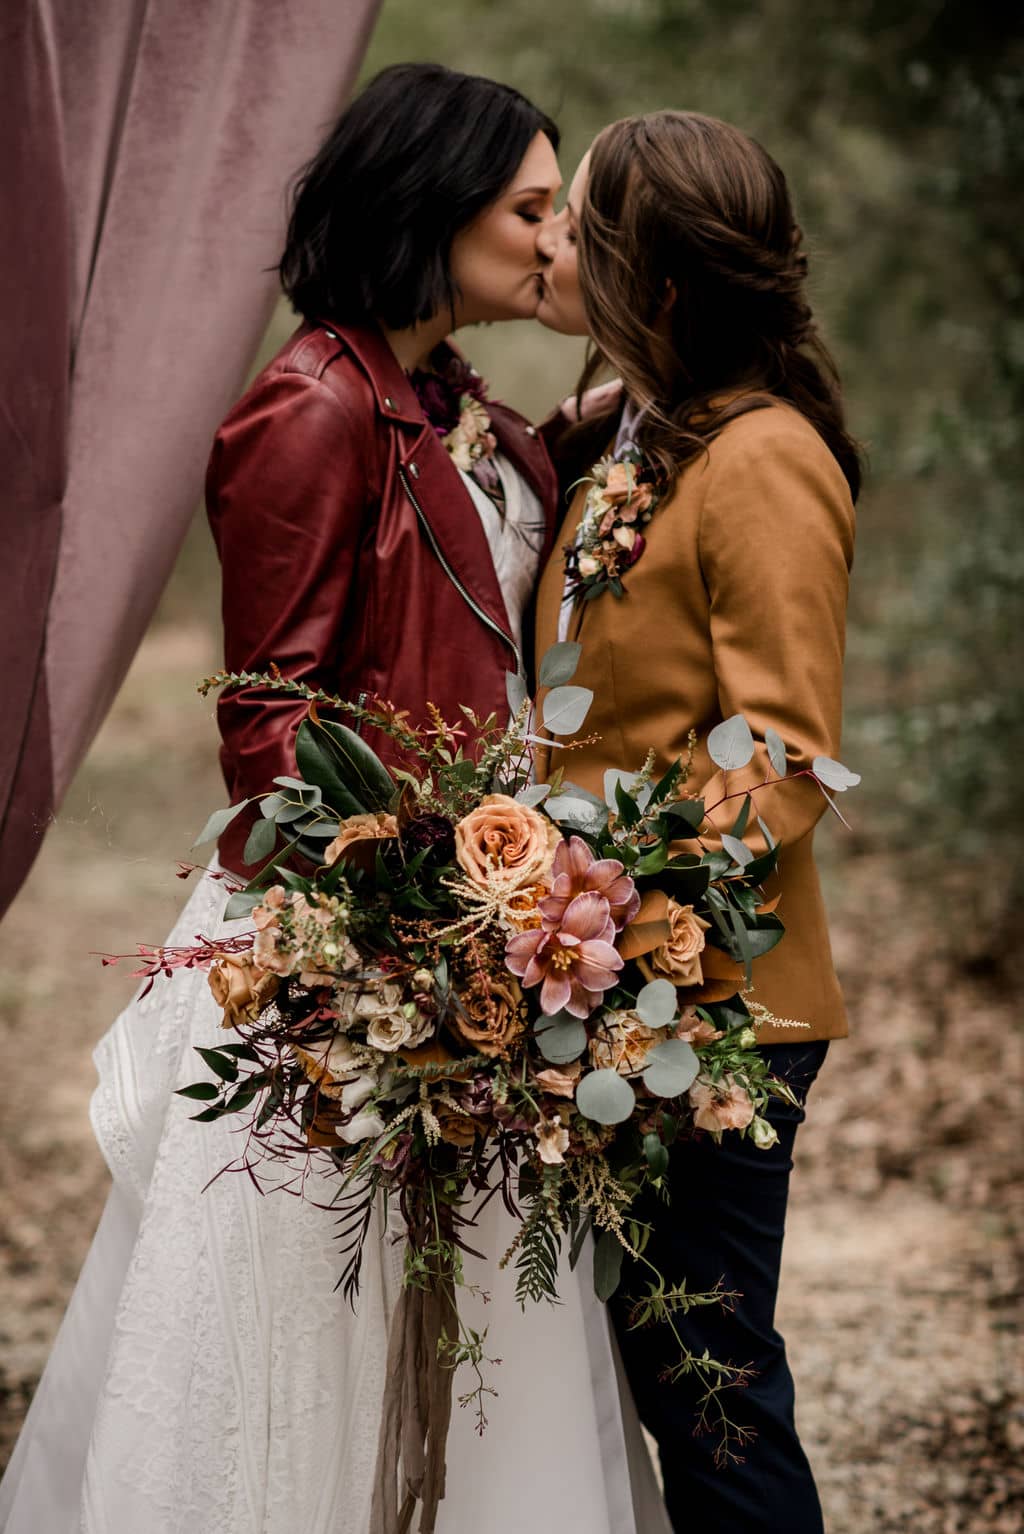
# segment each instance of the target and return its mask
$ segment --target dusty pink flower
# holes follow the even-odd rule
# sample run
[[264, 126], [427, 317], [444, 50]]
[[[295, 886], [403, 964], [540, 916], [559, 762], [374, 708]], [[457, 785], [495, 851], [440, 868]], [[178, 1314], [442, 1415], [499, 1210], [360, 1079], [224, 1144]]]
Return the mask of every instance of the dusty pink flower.
[[726, 1075], [715, 1085], [700, 1077], [689, 1090], [689, 1102], [694, 1111], [694, 1126], [717, 1135], [727, 1129], [742, 1129], [750, 1124], [754, 1116], [754, 1106], [746, 1090], [737, 1084], [732, 1076]]
[[586, 1018], [600, 1003], [604, 992], [614, 984], [624, 962], [613, 946], [615, 926], [606, 897], [590, 890], [569, 900], [560, 921], [513, 936], [506, 945], [506, 963], [510, 971], [522, 979], [524, 987], [541, 986], [540, 1002], [545, 1014], [552, 1015], [563, 1009], [578, 1018]]
[[261, 932], [269, 926], [277, 923], [279, 915], [285, 904], [286, 898], [286, 892], [284, 886], [275, 884], [266, 891], [261, 904], [253, 908], [251, 918], [257, 930]]
[[552, 893], [538, 902], [545, 927], [556, 925], [561, 921], [570, 902], [577, 896], [586, 892], [596, 892], [607, 900], [616, 930], [620, 930], [635, 917], [640, 907], [640, 898], [632, 878], [624, 874], [623, 863], [613, 859], [598, 859], [581, 837], [573, 836], [567, 841], [563, 840], [556, 850], [552, 867]]

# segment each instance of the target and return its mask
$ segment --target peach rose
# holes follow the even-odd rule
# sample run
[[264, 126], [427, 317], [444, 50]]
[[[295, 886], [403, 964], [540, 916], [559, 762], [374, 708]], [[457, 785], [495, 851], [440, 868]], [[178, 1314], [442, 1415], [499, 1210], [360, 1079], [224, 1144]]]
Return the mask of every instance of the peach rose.
[[715, 1029], [711, 1023], [697, 1017], [695, 1006], [682, 1008], [674, 1032], [675, 1037], [694, 1046], [706, 1045], [723, 1037], [723, 1031]]
[[680, 905], [670, 898], [668, 902], [668, 917], [671, 935], [666, 943], [653, 950], [649, 955], [638, 960], [639, 966], [648, 980], [667, 978], [676, 986], [698, 985], [704, 983], [700, 956], [706, 945], [705, 933], [711, 925], [695, 914], [693, 905]]
[[266, 928], [277, 923], [286, 900], [286, 892], [283, 885], [274, 885], [265, 892], [262, 903], [252, 909], [251, 918], [258, 931], [262, 931]]
[[494, 794], [485, 797], [479, 806], [458, 822], [455, 828], [456, 858], [471, 882], [482, 885], [497, 879], [514, 890], [546, 880], [561, 836], [556, 826], [535, 810], [506, 795]]
[[486, 993], [479, 988], [467, 989], [461, 996], [463, 1011], [450, 1013], [447, 1022], [452, 1031], [479, 1053], [492, 1057], [503, 1055], [526, 1029], [522, 1014], [522, 992], [517, 982], [510, 977], [507, 982], [493, 979]]
[[578, 1060], [567, 1066], [561, 1067], [549, 1067], [535, 1073], [535, 1081], [548, 1093], [557, 1097], [573, 1098], [582, 1072], [582, 1063]]
[[688, 1097], [694, 1113], [694, 1126], [717, 1135], [727, 1129], [742, 1129], [748, 1126], [754, 1118], [754, 1106], [746, 1090], [737, 1084], [731, 1075], [726, 1075], [715, 1085], [704, 1078], [699, 1078], [689, 1090]]
[[223, 1008], [224, 1014], [222, 1026], [230, 1028], [253, 1022], [264, 1008], [273, 1000], [279, 985], [277, 977], [259, 966], [251, 954], [227, 955], [213, 965], [209, 973], [208, 982], [217, 1005]]
[[397, 821], [394, 815], [383, 813], [349, 816], [339, 823], [339, 834], [328, 846], [325, 853], [325, 864], [330, 867], [355, 843], [398, 837]]
[[605, 485], [602, 487], [605, 499], [612, 503], [624, 501], [630, 497], [631, 491], [635, 486], [635, 468], [625, 462], [615, 462], [609, 468]]
[[477, 1133], [476, 1122], [470, 1114], [455, 1109], [447, 1104], [442, 1103], [431, 1106], [437, 1120], [442, 1140], [459, 1148], [467, 1148], [473, 1144]]

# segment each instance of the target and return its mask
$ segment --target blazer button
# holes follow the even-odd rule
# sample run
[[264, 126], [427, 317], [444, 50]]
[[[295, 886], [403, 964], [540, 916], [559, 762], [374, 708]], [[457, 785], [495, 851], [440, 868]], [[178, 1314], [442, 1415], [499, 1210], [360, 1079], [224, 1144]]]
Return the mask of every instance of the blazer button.
[[393, 400], [389, 397], [384, 397], [383, 403], [386, 409], [394, 411], [395, 407]]
[[525, 429], [526, 433], [529, 437], [537, 437], [537, 431], [535, 427], [531, 425], [527, 425]]
[[410, 462], [409, 467], [409, 471], [413, 478], [418, 478], [420, 473], [418, 466], [415, 462]]

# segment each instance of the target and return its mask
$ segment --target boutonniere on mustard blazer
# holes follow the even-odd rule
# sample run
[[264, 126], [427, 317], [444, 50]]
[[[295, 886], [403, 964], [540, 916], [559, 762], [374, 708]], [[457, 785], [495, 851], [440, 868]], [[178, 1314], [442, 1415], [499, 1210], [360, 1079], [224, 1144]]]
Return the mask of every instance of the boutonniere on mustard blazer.
[[577, 602], [592, 600], [608, 589], [620, 597], [624, 594], [623, 576], [640, 558], [646, 545], [642, 531], [650, 521], [660, 499], [655, 475], [639, 450], [632, 445], [617, 456], [604, 456], [580, 482], [590, 484], [574, 542], [564, 548], [567, 590]]

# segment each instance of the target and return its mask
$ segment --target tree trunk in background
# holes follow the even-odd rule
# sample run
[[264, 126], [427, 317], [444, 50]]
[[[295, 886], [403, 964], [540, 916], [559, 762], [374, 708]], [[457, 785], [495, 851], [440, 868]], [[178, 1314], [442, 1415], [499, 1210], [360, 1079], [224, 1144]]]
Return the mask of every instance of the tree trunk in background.
[[0, 915], [15, 896], [68, 786], [124, 678], [168, 576], [199, 496], [211, 436], [240, 386], [275, 301], [288, 183], [342, 105], [367, 46], [381, 0], [29, 0], [14, 0], [0, 17], [0, 167], [6, 235], [0, 259], [0, 588], [3, 730], [0, 734]]

